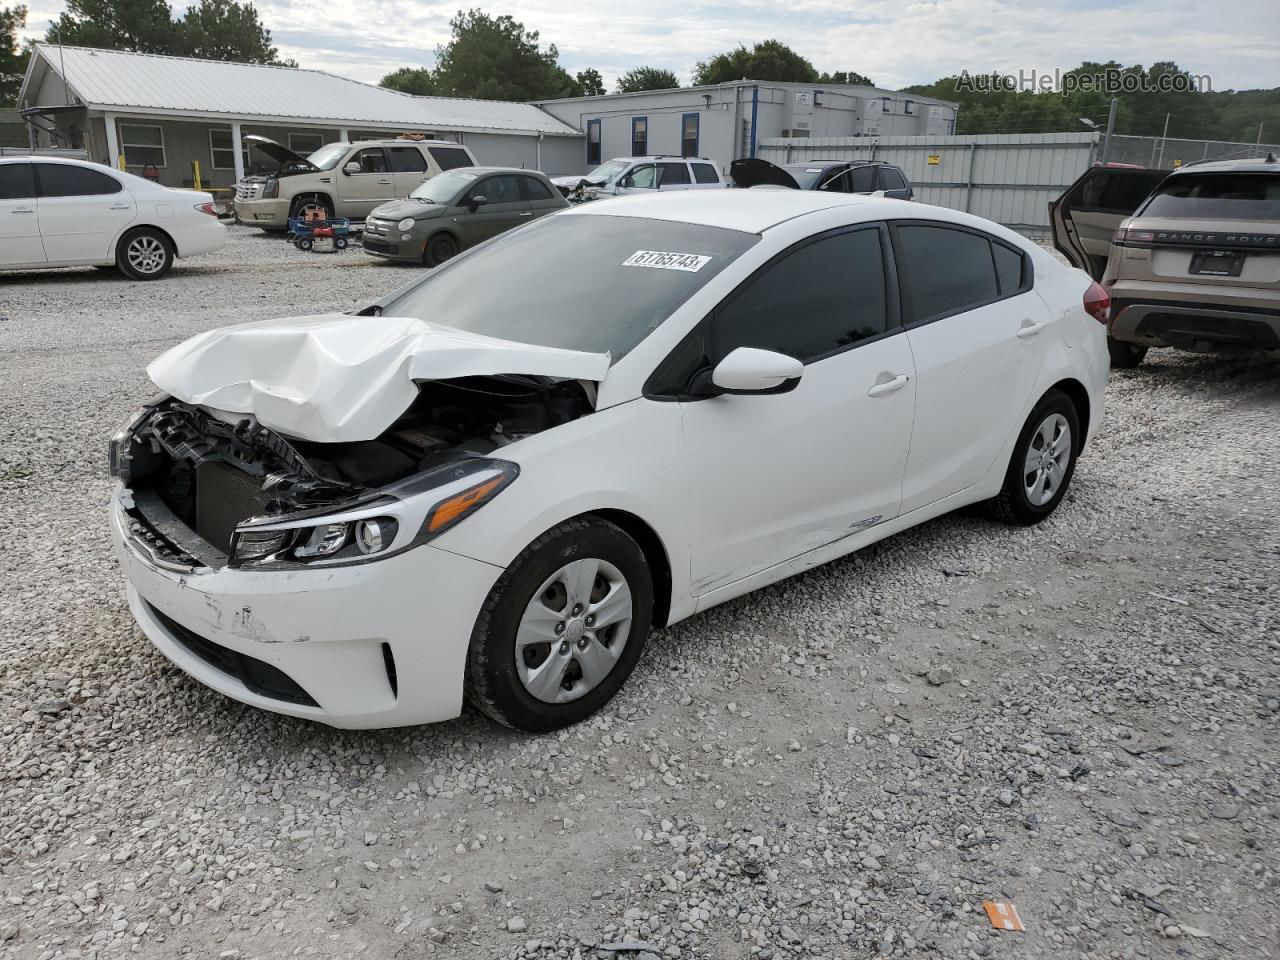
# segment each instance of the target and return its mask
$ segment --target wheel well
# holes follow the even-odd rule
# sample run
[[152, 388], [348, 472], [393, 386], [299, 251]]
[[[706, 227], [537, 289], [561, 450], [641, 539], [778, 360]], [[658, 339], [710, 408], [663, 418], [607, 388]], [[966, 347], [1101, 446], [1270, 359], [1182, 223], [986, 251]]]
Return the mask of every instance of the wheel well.
[[132, 234], [143, 229], [151, 230], [162, 235], [166, 239], [173, 250], [175, 259], [180, 256], [180, 251], [172, 235], [161, 227], [148, 223], [142, 224], [132, 224], [121, 233], [116, 245], [116, 254], [118, 258], [120, 245]]
[[1090, 401], [1087, 389], [1076, 379], [1064, 379], [1054, 384], [1050, 389], [1056, 389], [1066, 394], [1076, 408], [1080, 422], [1081, 434], [1077, 450], [1082, 449], [1086, 440], [1090, 423]]
[[301, 202], [307, 200], [314, 200], [326, 202], [330, 210], [337, 210], [331, 197], [325, 193], [317, 191], [309, 191], [297, 194], [291, 199], [289, 208], [291, 212], [296, 209], [297, 205]]
[[653, 624], [660, 628], [665, 626], [670, 615], [672, 586], [671, 566], [666, 549], [659, 536], [645, 521], [633, 514], [622, 510], [604, 509], [587, 514], [607, 521], [620, 528], [635, 540], [640, 547], [653, 574], [654, 601]]

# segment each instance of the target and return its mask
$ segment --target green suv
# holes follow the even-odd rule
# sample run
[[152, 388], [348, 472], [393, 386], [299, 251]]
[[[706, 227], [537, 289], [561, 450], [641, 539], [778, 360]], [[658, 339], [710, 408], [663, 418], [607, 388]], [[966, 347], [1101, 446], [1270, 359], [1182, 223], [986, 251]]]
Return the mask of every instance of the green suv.
[[376, 208], [366, 219], [363, 240], [364, 251], [377, 257], [434, 266], [446, 261], [463, 250], [529, 221], [566, 208], [570, 205], [542, 172], [521, 169], [493, 167], [471, 167], [446, 171], [413, 190], [408, 199], [390, 202]]

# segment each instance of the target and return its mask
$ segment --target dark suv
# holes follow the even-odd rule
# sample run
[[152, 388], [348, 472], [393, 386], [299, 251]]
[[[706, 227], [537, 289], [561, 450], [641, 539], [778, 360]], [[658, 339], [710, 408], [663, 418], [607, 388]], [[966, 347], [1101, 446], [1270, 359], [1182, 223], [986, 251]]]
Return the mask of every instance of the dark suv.
[[1109, 348], [1113, 367], [1135, 367], [1151, 347], [1173, 347], [1191, 351], [1240, 354], [1280, 353], [1280, 162], [1270, 155], [1264, 160], [1209, 161], [1188, 165], [1173, 172], [1102, 166], [1089, 169], [1049, 208], [1056, 248], [1077, 266], [1089, 272], [1110, 294]]
[[885, 196], [897, 199], [912, 200], [913, 192], [910, 182], [899, 167], [879, 161], [840, 161], [818, 160], [802, 163], [790, 163], [780, 166], [759, 158], [743, 158], [730, 163], [730, 176], [736, 187], [770, 186], [806, 190], [822, 190], [845, 193], [868, 194], [883, 192]]

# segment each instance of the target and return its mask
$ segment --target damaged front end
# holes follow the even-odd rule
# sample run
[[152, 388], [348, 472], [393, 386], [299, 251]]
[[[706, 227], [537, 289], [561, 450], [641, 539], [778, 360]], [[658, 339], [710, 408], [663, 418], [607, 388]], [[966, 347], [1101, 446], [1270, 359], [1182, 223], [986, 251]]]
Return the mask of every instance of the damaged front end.
[[359, 563], [397, 554], [439, 536], [489, 501], [515, 480], [519, 469], [500, 455], [512, 443], [588, 414], [593, 408], [586, 384], [544, 377], [511, 375], [466, 377], [417, 384], [417, 397], [393, 424], [373, 439], [331, 443], [288, 437], [262, 424], [254, 415], [230, 413], [164, 396], [139, 410], [110, 442], [110, 473], [122, 483], [121, 504], [130, 541], [159, 565], [171, 569], [238, 567], [289, 569]]

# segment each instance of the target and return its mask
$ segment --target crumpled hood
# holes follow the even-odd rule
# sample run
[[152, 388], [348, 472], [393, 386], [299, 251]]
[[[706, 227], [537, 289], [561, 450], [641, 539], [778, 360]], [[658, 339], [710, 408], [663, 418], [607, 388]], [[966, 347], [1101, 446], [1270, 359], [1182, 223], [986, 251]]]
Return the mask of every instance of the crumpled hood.
[[445, 205], [429, 203], [408, 199], [387, 202], [375, 208], [369, 216], [379, 219], [395, 221], [408, 217], [418, 220], [441, 216], [449, 208]]
[[417, 395], [416, 381], [484, 375], [515, 374], [595, 381], [603, 381], [610, 364], [610, 355], [525, 344], [466, 332], [414, 318], [331, 314], [242, 324], [200, 334], [167, 351], [148, 366], [147, 373], [160, 389], [184, 402], [256, 417], [262, 425], [291, 437], [321, 442], [348, 442], [373, 439], [386, 430], [411, 404]]

